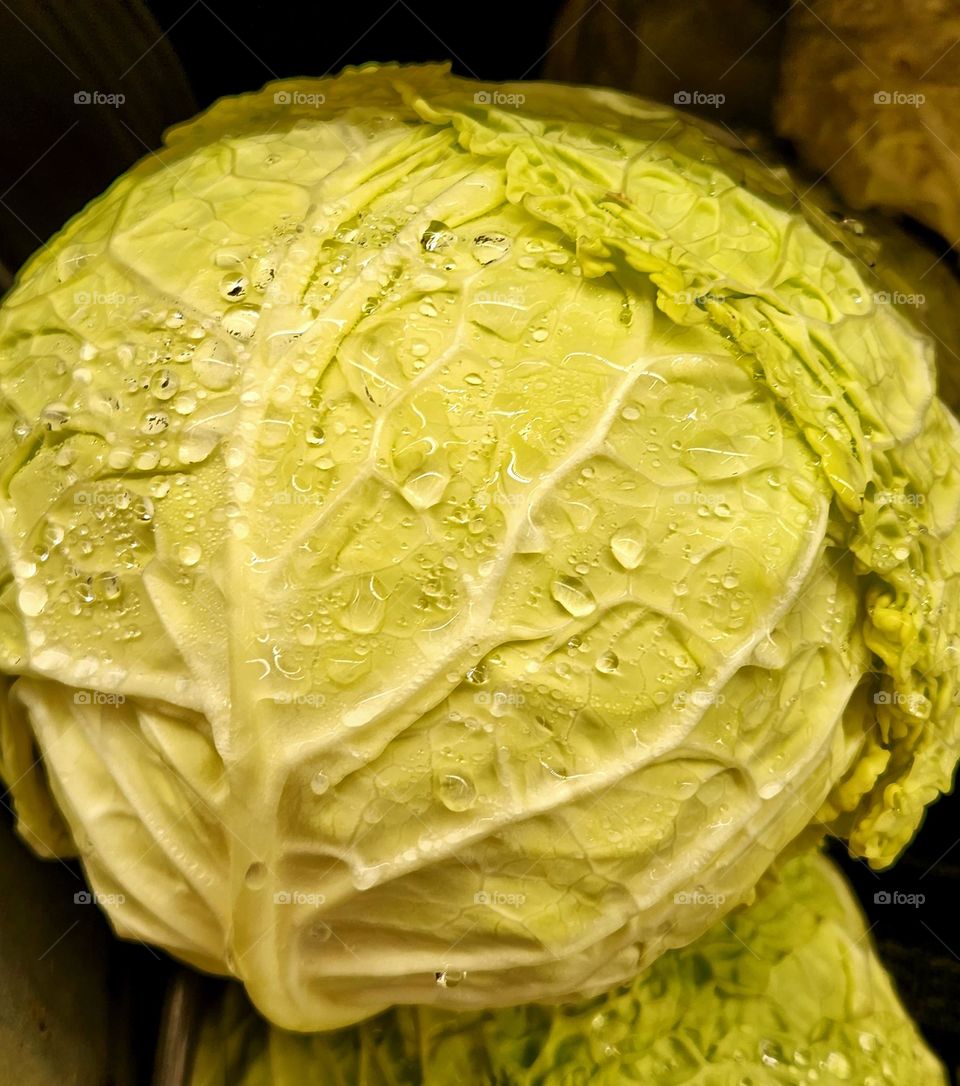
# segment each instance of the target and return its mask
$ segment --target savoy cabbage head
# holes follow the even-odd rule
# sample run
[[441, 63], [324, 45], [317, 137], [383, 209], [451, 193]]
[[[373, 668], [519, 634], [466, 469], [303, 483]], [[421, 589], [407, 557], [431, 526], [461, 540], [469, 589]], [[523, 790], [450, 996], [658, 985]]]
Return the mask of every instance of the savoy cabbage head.
[[673, 111], [608, 92], [529, 83], [488, 89], [430, 68], [370, 67], [219, 102], [114, 184], [26, 267], [0, 312], [0, 464], [2, 763], [26, 839], [45, 854], [77, 852], [117, 931], [244, 982], [257, 1006], [279, 1025], [304, 1030], [337, 1027], [401, 1002], [473, 1009], [603, 991], [694, 938], [744, 899], [789, 842], [831, 828], [875, 866], [892, 862], [952, 774], [957, 756], [958, 427], [934, 393], [933, 342], [881, 293], [871, 269], [784, 176]]

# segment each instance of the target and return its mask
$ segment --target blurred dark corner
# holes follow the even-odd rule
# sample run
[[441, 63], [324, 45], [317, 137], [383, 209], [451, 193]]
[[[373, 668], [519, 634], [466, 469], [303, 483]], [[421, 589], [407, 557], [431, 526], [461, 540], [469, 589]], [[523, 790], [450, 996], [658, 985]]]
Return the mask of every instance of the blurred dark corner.
[[150, 1080], [158, 1023], [171, 963], [165, 955], [141, 945], [121, 942], [114, 937], [102, 912], [92, 902], [78, 864], [38, 861], [14, 835], [8, 796], [0, 794], [0, 993], [0, 1082], [33, 1086], [140, 1086]]

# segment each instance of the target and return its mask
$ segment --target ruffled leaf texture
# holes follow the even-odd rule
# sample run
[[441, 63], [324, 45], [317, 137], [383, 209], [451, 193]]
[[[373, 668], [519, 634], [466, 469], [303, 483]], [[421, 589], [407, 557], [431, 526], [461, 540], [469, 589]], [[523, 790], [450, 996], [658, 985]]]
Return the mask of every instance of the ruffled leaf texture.
[[872, 270], [785, 176], [673, 111], [610, 92], [537, 84], [480, 87], [439, 67], [371, 67], [219, 102], [119, 180], [31, 261], [0, 311], [0, 538], [4, 557], [0, 665], [5, 677], [2, 764], [25, 838], [47, 855], [76, 850], [118, 933], [160, 945], [191, 964], [240, 977], [260, 1010], [281, 1026], [306, 1031], [349, 1024], [399, 1002], [477, 1009], [603, 991], [695, 939], [751, 893], [773, 860], [798, 835], [834, 829], [875, 866], [891, 863], [952, 775], [956, 757], [958, 425], [933, 392], [934, 342], [876, 294]]

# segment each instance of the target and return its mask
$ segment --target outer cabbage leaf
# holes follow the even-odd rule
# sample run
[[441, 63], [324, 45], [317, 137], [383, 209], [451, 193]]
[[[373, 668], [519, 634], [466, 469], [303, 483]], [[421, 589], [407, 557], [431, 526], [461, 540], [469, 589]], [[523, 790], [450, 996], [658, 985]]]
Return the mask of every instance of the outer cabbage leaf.
[[291, 1034], [270, 1026], [253, 1012], [240, 989], [231, 985], [203, 1017], [189, 1086], [443, 1086], [455, 1082], [509, 1086], [621, 1086], [625, 1083], [710, 1086], [805, 1084], [844, 1086], [849, 1083], [940, 1086], [947, 1076], [910, 1021], [876, 956], [854, 898], [826, 859], [807, 853], [784, 865], [780, 878], [754, 905], [740, 910], [685, 949], [668, 952], [634, 982], [586, 1002], [551, 1007], [541, 1005], [459, 1014], [428, 1008], [398, 1008], [356, 1027], [315, 1035]]
[[330, 1028], [405, 1002], [480, 1008], [605, 990], [701, 934], [751, 892], [774, 858], [810, 825], [835, 828], [876, 865], [894, 859], [956, 763], [958, 425], [933, 395], [933, 345], [894, 307], [877, 302], [870, 270], [791, 190], [786, 180], [673, 112], [612, 93], [529, 83], [490, 91], [428, 67], [360, 69], [331, 80], [292, 82], [217, 104], [119, 181], [32, 261], [0, 312], [0, 540], [5, 558], [0, 667], [11, 678], [4, 744], [22, 752], [29, 722], [46, 774], [8, 775], [25, 833], [55, 849], [46, 783], [117, 930], [243, 980], [263, 1013], [290, 1029]]

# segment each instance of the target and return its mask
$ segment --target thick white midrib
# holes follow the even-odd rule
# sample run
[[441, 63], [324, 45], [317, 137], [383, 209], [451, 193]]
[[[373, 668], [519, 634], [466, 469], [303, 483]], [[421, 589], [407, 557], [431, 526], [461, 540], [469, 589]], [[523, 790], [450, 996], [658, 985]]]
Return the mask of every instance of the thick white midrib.
[[[236, 809], [234, 825], [245, 827], [243, 848], [230, 847], [234, 886], [242, 877], [247, 862], [239, 853], [266, 863], [276, 852], [276, 842], [269, 816], [269, 801], [261, 811], [251, 797], [275, 799], [281, 772], [290, 772], [281, 759], [265, 756], [263, 735], [251, 718], [249, 707], [254, 700], [249, 682], [238, 683], [237, 661], [246, 655], [236, 637], [250, 603], [243, 592], [227, 597], [228, 650], [231, 672], [231, 731], [229, 748], [218, 751], [226, 764], [231, 764]], [[258, 494], [257, 477], [249, 469], [255, 454], [256, 433], [273, 388], [290, 369], [282, 364], [294, 350], [302, 350], [305, 338], [294, 339], [274, 366], [270, 366], [265, 347], [287, 307], [280, 306], [261, 311], [261, 320], [249, 347], [249, 368], [240, 388], [257, 390], [260, 398], [246, 406], [241, 398], [235, 432], [240, 439], [241, 466], [229, 475], [230, 497], [244, 509], [248, 505], [237, 492], [241, 483], [250, 482], [253, 494]], [[415, 256], [422, 233], [433, 217], [436, 203], [465, 182], [460, 175], [452, 179], [393, 240], [359, 271], [336, 299], [333, 312], [358, 295], [369, 292], [371, 269], [387, 267], [389, 260], [400, 261], [413, 250]], [[295, 263], [290, 260], [290, 249], [296, 244], [303, 244], [303, 237], [294, 236], [276, 262], [277, 274], [266, 292], [265, 303], [284, 297], [298, 297], [305, 276], [313, 275], [326, 234], [318, 236]], [[246, 579], [246, 560], [252, 550], [249, 542], [229, 533], [224, 546], [225, 561], [241, 585]], [[314, 214], [303, 224], [308, 238], [310, 221], [328, 217], [322, 211], [322, 196], [332, 181], [329, 174], [310, 191]], [[345, 188], [342, 196], [345, 206], [340, 219], [356, 211]], [[344, 333], [339, 333], [330, 345], [332, 358]], [[398, 172], [395, 167], [383, 187], [390, 189]], [[347, 172], [344, 165], [334, 172], [341, 180]], [[319, 333], [306, 341], [322, 339]], [[244, 720], [242, 728], [237, 727], [239, 717]], [[428, 379], [425, 371], [418, 383]], [[483, 273], [482, 267], [469, 280]], [[476, 213], [487, 210], [484, 203]], [[329, 317], [327, 309], [318, 316]], [[465, 323], [461, 312], [459, 328]]]

